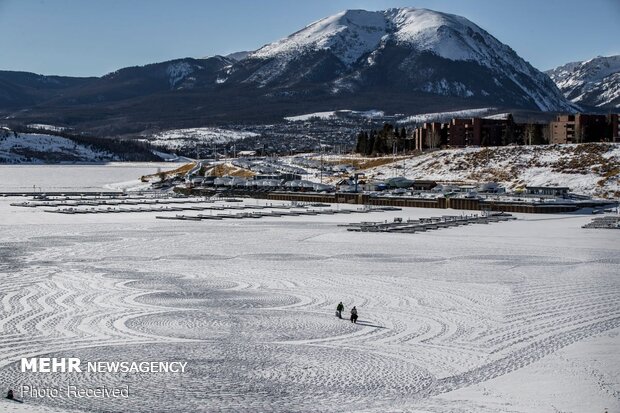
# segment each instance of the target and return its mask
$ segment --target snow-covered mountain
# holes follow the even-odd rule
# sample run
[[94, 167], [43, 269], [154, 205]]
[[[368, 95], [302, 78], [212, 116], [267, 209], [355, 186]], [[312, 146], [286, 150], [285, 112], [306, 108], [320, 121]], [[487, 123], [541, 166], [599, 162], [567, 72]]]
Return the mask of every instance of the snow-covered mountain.
[[600, 56], [586, 61], [569, 63], [546, 72], [569, 100], [577, 104], [608, 109], [620, 109], [620, 55], [604, 57]]
[[252, 52], [250, 51], [240, 51], [232, 53], [230, 53], [224, 57], [233, 61], [239, 61], [244, 59]]
[[348, 10], [320, 20], [285, 38], [267, 45], [248, 55], [245, 64], [251, 69], [243, 81], [259, 83], [263, 86], [278, 84], [290, 85], [321, 80], [329, 84], [333, 93], [360, 90], [379, 83], [395, 86], [410, 91], [468, 98], [493, 98], [500, 104], [536, 108], [542, 110], [570, 110], [568, 104], [550, 79], [518, 56], [513, 50], [467, 19], [459, 16], [423, 9], [401, 8], [382, 11]]
[[268, 123], [302, 114], [329, 112], [343, 108], [361, 112], [376, 108], [386, 113], [410, 115], [492, 107], [502, 111], [573, 111], [572, 106], [549, 77], [537, 70], [489, 33], [463, 17], [424, 9], [401, 8], [382, 11], [349, 10], [321, 19], [290, 35], [251, 52], [197, 59], [188, 58], [121, 69], [99, 78], [59, 78], [54, 88], [41, 81], [48, 78], [26, 73], [0, 71], [0, 117], [25, 124], [40, 123], [67, 126], [98, 135], [110, 135], [138, 133], [148, 130], [182, 129], [250, 122]]
[[259, 58], [275, 58], [285, 61], [295, 60], [303, 51], [329, 50], [349, 67], [363, 55], [371, 52], [379, 46], [382, 38], [388, 32], [388, 21], [382, 13], [359, 10], [348, 10], [320, 20], [289, 36], [267, 45], [250, 54], [250, 57]]

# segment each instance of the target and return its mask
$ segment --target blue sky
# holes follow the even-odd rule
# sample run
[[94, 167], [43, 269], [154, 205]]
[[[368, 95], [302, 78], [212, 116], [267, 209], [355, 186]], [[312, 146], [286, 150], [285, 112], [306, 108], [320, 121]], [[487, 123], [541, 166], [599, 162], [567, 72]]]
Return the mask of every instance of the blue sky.
[[198, 57], [254, 49], [285, 36], [316, 20], [345, 9], [377, 10], [404, 6], [421, 7], [465, 16], [511, 47], [521, 56], [542, 71], [570, 61], [589, 59], [598, 55], [620, 54], [620, 0], [422, 0], [416, 1], [356, 0], [229, 0], [225, 1], [169, 0], [0, 0], [0, 70], [20, 70], [46, 74], [57, 74], [77, 76], [102, 75], [122, 67], [151, 63], [183, 57]]

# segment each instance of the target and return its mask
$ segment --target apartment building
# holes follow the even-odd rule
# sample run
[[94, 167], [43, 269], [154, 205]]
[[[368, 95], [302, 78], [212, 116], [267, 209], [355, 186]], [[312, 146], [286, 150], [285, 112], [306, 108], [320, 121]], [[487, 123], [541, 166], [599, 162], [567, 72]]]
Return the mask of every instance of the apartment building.
[[426, 123], [413, 130], [414, 147], [418, 150], [430, 149], [445, 146], [455, 147], [472, 146], [498, 146], [512, 144], [540, 144], [544, 143], [563, 144], [607, 141], [608, 142], [620, 142], [619, 126], [619, 114], [602, 115], [580, 114], [572, 114], [558, 115], [555, 120], [548, 124], [530, 123], [514, 123], [512, 116], [502, 119], [470, 118], [454, 118], [447, 123], [432, 122]]
[[[598, 142], [608, 140], [612, 137], [609, 135], [608, 117], [604, 115], [580, 114], [562, 115], [557, 116], [555, 121], [550, 122], [550, 143], [555, 144], [585, 143], [586, 142]], [[615, 117], [617, 122], [617, 114]]]

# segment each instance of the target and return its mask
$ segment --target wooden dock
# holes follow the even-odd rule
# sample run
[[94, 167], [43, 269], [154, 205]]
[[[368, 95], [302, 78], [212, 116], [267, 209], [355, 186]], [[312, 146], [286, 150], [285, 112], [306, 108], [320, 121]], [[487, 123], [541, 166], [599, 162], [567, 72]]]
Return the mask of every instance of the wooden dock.
[[370, 209], [366, 208], [352, 209], [325, 209], [305, 210], [257, 212], [223, 213], [212, 215], [205, 215], [201, 214], [193, 215], [186, 215], [178, 214], [174, 216], [156, 216], [157, 219], [188, 220], [211, 220], [234, 219], [255, 219], [271, 217], [279, 218], [282, 217], [287, 217], [327, 215], [342, 214], [368, 213], [385, 211], [385, 208], [378, 207]]
[[357, 232], [387, 232], [412, 233], [456, 227], [464, 225], [477, 224], [485, 224], [515, 220], [516, 218], [509, 214], [478, 215], [477, 214], [456, 216], [446, 215], [439, 217], [430, 217], [404, 221], [398, 217], [392, 222], [385, 221], [383, 222], [365, 222], [346, 224], [347, 230]]

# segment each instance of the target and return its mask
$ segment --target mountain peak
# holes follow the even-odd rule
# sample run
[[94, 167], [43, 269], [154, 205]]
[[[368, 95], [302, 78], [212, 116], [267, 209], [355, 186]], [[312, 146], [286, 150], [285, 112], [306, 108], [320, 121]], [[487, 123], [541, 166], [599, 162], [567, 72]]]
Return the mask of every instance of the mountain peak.
[[588, 60], [568, 63], [546, 72], [548, 74], [568, 99], [577, 104], [592, 106], [608, 109], [615, 109], [620, 108], [620, 55], [613, 56], [598, 56]]
[[[383, 56], [398, 54], [400, 58], [392, 63], [405, 73], [404, 86], [408, 83], [416, 83], [414, 90], [463, 97], [488, 96], [508, 85], [518, 93], [524, 93], [528, 96], [521, 105], [534, 106], [542, 110], [567, 110], [571, 109], [551, 80], [522, 59], [509, 47], [464, 17], [421, 8], [403, 7], [380, 11], [346, 10], [312, 23], [287, 37], [266, 45], [248, 55], [248, 59], [265, 61], [264, 65], [246, 78], [246, 82], [256, 82], [263, 86], [284, 80], [289, 85], [305, 81], [332, 79], [331, 89], [333, 93], [356, 90], [356, 85], [363, 81], [362, 73], [372, 69]], [[461, 79], [466, 75], [451, 73], [438, 77], [437, 73], [448, 71], [434, 67], [418, 67], [412, 64], [428, 54], [455, 62], [469, 62], [489, 69], [490, 79], [495, 83], [485, 86], [470, 87], [471, 79]], [[384, 74], [393, 71], [394, 67], [385, 67]]]
[[271, 58], [276, 57], [285, 58], [298, 53], [301, 50], [321, 50], [328, 49], [338, 56], [344, 64], [350, 65], [363, 55], [375, 49], [386, 32], [387, 28], [387, 21], [381, 13], [362, 10], [347, 10], [322, 19], [310, 24], [301, 30], [285, 38], [267, 45], [250, 54], [250, 57], [259, 58]]
[[285, 38], [269, 44], [250, 54], [253, 58], [277, 58], [286, 60], [300, 51], [307, 50], [329, 50], [348, 67], [361, 57], [373, 51], [388, 41], [406, 45], [420, 52], [428, 51], [446, 59], [478, 61], [488, 67], [496, 66], [498, 58], [509, 57], [513, 66], [516, 62], [522, 72], [526, 68], [510, 48], [464, 17], [421, 8], [404, 7], [388, 9], [383, 11], [346, 10], [317, 21]]

